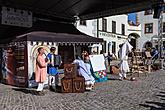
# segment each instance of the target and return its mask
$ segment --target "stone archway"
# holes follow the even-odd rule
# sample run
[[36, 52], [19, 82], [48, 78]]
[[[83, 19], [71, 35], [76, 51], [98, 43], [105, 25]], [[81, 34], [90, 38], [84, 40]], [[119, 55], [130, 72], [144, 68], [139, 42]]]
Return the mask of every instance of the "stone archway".
[[129, 40], [130, 38], [130, 43], [133, 47], [135, 49], [139, 48], [138, 47], [138, 38], [141, 38], [139, 37], [141, 36], [136, 33], [132, 33], [128, 35]]

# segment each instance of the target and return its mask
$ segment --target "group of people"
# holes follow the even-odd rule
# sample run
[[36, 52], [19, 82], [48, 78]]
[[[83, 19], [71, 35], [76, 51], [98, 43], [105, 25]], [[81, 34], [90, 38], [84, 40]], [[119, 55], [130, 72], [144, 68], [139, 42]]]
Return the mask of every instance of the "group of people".
[[[60, 55], [55, 55], [56, 48], [55, 47], [51, 47], [50, 52], [47, 56], [46, 54], [46, 58], [42, 56], [44, 55], [44, 49], [41, 47], [39, 48], [38, 49], [38, 55], [36, 61], [36, 69], [35, 74], [36, 82], [38, 82], [38, 86], [37, 91], [38, 94], [43, 94], [42, 89], [43, 91], [44, 83], [44, 82], [46, 79], [47, 72], [49, 75], [48, 82], [50, 86], [50, 88], [51, 90], [54, 84], [55, 87], [56, 81], [55, 83], [56, 76], [58, 72], [57, 73], [57, 68], [59, 67], [61, 63], [61, 59]], [[95, 78], [93, 77], [92, 72], [89, 56], [88, 52], [84, 51], [81, 56], [76, 55], [75, 57], [75, 61], [74, 59], [73, 64], [77, 64], [78, 66], [78, 74], [84, 77], [85, 81], [86, 90], [92, 90], [94, 86], [95, 82]], [[127, 79], [126, 74], [128, 71], [129, 73], [129, 68], [127, 58], [128, 60], [128, 53], [131, 52], [132, 48], [133, 48], [128, 41], [121, 45], [120, 44], [120, 48], [118, 54], [119, 54], [120, 62], [119, 66], [120, 70], [119, 77], [120, 80]], [[111, 58], [109, 58], [108, 57], [109, 66], [110, 64]], [[60, 56], [59, 57], [55, 59], [57, 60], [53, 60], [58, 56]], [[109, 56], [110, 57], [110, 53]], [[47, 71], [46, 69], [47, 67]]]
[[[120, 68], [119, 77], [120, 80], [127, 79], [126, 73], [129, 72], [130, 72], [129, 66], [128, 64], [128, 60], [127, 62], [128, 58], [128, 54], [131, 52], [134, 52], [134, 49], [133, 48], [127, 40], [126, 42], [120, 45], [119, 44], [119, 48], [120, 48], [118, 53], [120, 61], [119, 68]], [[144, 58], [144, 64], [149, 65], [154, 64], [157, 59], [158, 59], [159, 55], [159, 54], [158, 50], [154, 47], [152, 48], [148, 48], [144, 50], [143, 48], [142, 53], [142, 58]]]
[[35, 76], [35, 80], [38, 84], [37, 93], [37, 95], [44, 95], [43, 88], [44, 88], [44, 84], [46, 80], [47, 74], [48, 72], [48, 81], [49, 87], [51, 90], [56, 89], [52, 87], [56, 87], [57, 81], [59, 80], [54, 80], [58, 78], [57, 74], [58, 75], [57, 69], [60, 65], [62, 63], [61, 58], [61, 56], [60, 55], [56, 55], [55, 53], [56, 49], [55, 47], [51, 47], [50, 50], [50, 52], [47, 56], [46, 54], [46, 59], [43, 55], [45, 54], [44, 49], [45, 48], [42, 47], [38, 48], [38, 55], [36, 59], [36, 65]]
[[[36, 91], [37, 95], [44, 95], [44, 94], [43, 90], [45, 81], [46, 81], [47, 75], [48, 73], [48, 82], [49, 88], [50, 90], [54, 90], [58, 83], [58, 74], [57, 70], [61, 63], [62, 63], [61, 56], [55, 54], [56, 49], [55, 47], [51, 47], [50, 49], [50, 53], [47, 54], [45, 59], [44, 54], [44, 48], [42, 47], [39, 48], [38, 49], [38, 54], [36, 60], [35, 80], [38, 84], [38, 87]], [[94, 87], [95, 80], [93, 76], [92, 75], [91, 70], [91, 66], [89, 62], [89, 56], [87, 52], [83, 53], [82, 54], [82, 58], [77, 55], [76, 56], [75, 61], [74, 59], [73, 64], [77, 64], [78, 65], [78, 69], [79, 75], [84, 77], [85, 81], [86, 90], [92, 90]]]

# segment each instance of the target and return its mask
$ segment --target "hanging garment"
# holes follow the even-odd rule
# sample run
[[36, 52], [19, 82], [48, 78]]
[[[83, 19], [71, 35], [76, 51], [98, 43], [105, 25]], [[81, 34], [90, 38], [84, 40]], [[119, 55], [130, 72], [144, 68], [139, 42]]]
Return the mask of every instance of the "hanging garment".
[[73, 63], [78, 64], [79, 68], [78, 70], [80, 75], [82, 75], [85, 79], [85, 81], [94, 81], [94, 77], [92, 75], [90, 71], [90, 67], [89, 66], [91, 65], [85, 64], [83, 60], [82, 60], [77, 59], [73, 61]]
[[132, 48], [133, 48], [129, 42], [127, 40], [119, 50], [119, 54], [120, 62], [119, 67], [120, 65], [120, 73], [119, 74], [120, 78], [126, 78], [126, 73], [130, 71], [128, 63], [127, 59], [128, 61], [128, 53], [131, 52]]

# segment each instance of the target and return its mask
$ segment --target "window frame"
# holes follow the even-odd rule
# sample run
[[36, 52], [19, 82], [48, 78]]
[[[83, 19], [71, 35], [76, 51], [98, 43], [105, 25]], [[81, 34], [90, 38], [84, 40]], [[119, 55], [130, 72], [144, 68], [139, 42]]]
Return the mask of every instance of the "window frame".
[[[144, 26], [145, 24], [144, 28], [144, 32], [145, 34], [149, 34], [153, 33], [153, 23], [145, 23]], [[152, 31], [150, 32], [146, 32], [147, 25], [152, 25]]]
[[116, 35], [116, 21], [112, 21], [112, 33], [115, 33]]
[[102, 31], [108, 32], [107, 31], [107, 19], [103, 18], [102, 19]]
[[85, 26], [87, 26], [86, 20], [80, 20], [80, 25]]
[[165, 33], [165, 22], [163, 22], [163, 24], [162, 28], [163, 28], [162, 32]]
[[144, 11], [144, 15], [152, 15], [153, 13], [153, 9], [149, 9]]
[[125, 35], [125, 24], [121, 24], [121, 34], [124, 35]]

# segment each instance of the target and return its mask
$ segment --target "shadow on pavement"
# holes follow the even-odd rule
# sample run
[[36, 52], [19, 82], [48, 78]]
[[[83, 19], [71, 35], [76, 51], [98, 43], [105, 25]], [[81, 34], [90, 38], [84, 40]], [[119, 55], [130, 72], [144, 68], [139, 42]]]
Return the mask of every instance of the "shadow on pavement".
[[119, 78], [108, 78], [108, 80], [119, 80]]
[[27, 88], [12, 88], [12, 90], [23, 92], [23, 93], [28, 94], [36, 95], [36, 90], [32, 90]]
[[146, 104], [139, 104], [140, 106], [147, 107], [147, 108], [150, 107], [150, 110], [165, 110], [165, 103], [156, 102], [152, 102], [151, 100], [151, 102], [147, 101]]
[[[12, 90], [13, 90], [25, 93], [26, 94], [38, 95], [36, 89], [37, 88], [12, 88]], [[48, 90], [51, 92], [61, 93], [61, 86], [57, 86], [56, 89], [57, 90], [52, 90], [54, 89], [50, 90], [52, 89]], [[45, 87], [44, 90], [49, 89]]]
[[156, 96], [163, 97], [165, 98], [165, 95], [158, 95]]
[[161, 94], [165, 94], [165, 92], [160, 92]]
[[[163, 102], [164, 103], [160, 102], [146, 101], [145, 104], [139, 104], [140, 106], [147, 107], [147, 108], [150, 107], [150, 110], [165, 110], [165, 103]], [[160, 94], [159, 95], [155, 95], [162, 98], [163, 97], [165, 97], [164, 93], [165, 95], [165, 92], [160, 92]], [[165, 99], [161, 99], [161, 100], [165, 100]], [[162, 94], [163, 94], [163, 95], [162, 96]]]

